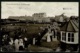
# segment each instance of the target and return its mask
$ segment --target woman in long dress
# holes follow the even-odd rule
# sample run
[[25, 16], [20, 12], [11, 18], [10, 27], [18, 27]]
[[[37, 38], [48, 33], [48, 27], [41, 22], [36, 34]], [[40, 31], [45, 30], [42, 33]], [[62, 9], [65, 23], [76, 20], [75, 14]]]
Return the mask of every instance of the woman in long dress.
[[19, 50], [21, 46], [22, 48], [23, 46], [23, 50], [24, 49], [23, 38], [22, 40], [20, 37], [19, 42]]
[[15, 46], [15, 51], [19, 51], [19, 40], [17, 39], [16, 38], [14, 42]]

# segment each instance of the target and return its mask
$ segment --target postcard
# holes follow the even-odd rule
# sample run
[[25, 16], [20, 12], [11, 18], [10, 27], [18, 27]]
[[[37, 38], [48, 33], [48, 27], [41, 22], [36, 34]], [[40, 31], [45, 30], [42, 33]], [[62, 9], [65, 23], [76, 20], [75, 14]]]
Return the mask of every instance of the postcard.
[[78, 14], [79, 10], [79, 2], [31, 2], [25, 1], [27, 2], [19, 2], [15, 1], [13, 2], [9, 1], [7, 2], [2, 1], [1, 4], [1, 17], [0, 21], [1, 20], [0, 39], [0, 51], [3, 52], [7, 52], [5, 51], [12, 52], [62, 52], [60, 51], [69, 52], [73, 51], [78, 52], [79, 50], [79, 12]]

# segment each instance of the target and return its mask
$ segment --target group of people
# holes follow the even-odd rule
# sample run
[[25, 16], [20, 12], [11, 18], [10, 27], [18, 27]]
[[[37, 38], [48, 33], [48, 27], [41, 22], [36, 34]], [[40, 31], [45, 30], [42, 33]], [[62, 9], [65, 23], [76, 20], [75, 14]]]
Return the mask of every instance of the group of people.
[[3, 35], [2, 44], [1, 51], [24, 51], [26, 49], [28, 44], [27, 43], [27, 38], [26, 37], [22, 38], [20, 35], [19, 38], [15, 38], [15, 39], [11, 37], [8, 37], [8, 35]]
[[[22, 31], [21, 28], [19, 28], [19, 29], [14, 32], [16, 32], [14, 37], [9, 36], [9, 34], [4, 34], [3, 32], [1, 39], [2, 37], [2, 42], [1, 40], [2, 44], [1, 42], [0, 46], [1, 44], [0, 51], [28, 51], [28, 47], [29, 41], [27, 40], [30, 40], [26, 38], [28, 37], [21, 37], [24, 35], [21, 35]], [[39, 28], [42, 29], [43, 31], [46, 30], [42, 27]], [[26, 30], [28, 29], [24, 30], [23, 31], [24, 32], [28, 31]], [[3, 29], [3, 31], [4, 31], [4, 30]], [[39, 34], [40, 36], [40, 33]], [[31, 42], [31, 44], [32, 44], [32, 43]]]

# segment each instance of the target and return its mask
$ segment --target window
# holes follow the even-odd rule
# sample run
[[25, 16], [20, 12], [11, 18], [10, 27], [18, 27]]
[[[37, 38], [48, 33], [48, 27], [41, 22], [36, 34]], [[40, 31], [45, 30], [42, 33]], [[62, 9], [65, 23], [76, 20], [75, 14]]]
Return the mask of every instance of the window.
[[62, 34], [62, 40], [66, 41], [66, 33], [64, 31]]
[[68, 33], [68, 41], [70, 42], [74, 42], [74, 34], [72, 33]]

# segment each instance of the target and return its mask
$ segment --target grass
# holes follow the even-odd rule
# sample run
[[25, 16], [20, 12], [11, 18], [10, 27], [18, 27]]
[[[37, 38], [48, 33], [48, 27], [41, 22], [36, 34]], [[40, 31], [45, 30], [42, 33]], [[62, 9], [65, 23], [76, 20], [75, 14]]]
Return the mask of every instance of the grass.
[[42, 43], [41, 41], [41, 46], [44, 47], [51, 48], [52, 49], [56, 49], [56, 48], [59, 46], [57, 45], [61, 43], [59, 41], [55, 41], [47, 42], [43, 41]]
[[[14, 25], [3, 25], [0, 27], [6, 28], [8, 32], [9, 30], [10, 32], [11, 37], [13, 35], [14, 36], [15, 35], [14, 32], [16, 31], [13, 31], [20, 27], [23, 29], [28, 29], [26, 30], [28, 31], [21, 35], [28, 37], [33, 37], [37, 35], [38, 33], [42, 31], [41, 29], [40, 31], [40, 27], [45, 27], [49, 24], [28, 24], [30, 25], [24, 24], [18, 24]], [[41, 42], [41, 47], [49, 48], [52, 49], [56, 49], [58, 47], [59, 41], [54, 41], [50, 42]], [[44, 49], [39, 49], [41, 48], [36, 46], [32, 46], [28, 48], [31, 50], [36, 51], [42, 51]]]
[[29, 45], [28, 48], [28, 50], [38, 52], [45, 51], [43, 52], [47, 52], [54, 51], [52, 49], [44, 47], [42, 47], [34, 45]]
[[[0, 26], [3, 28], [6, 28], [6, 31], [10, 31], [10, 35], [14, 35], [13, 36], [15, 35], [14, 32], [18, 27], [19, 29], [19, 27], [23, 29], [27, 29], [27, 32], [23, 33], [22, 35], [27, 37], [31, 37], [36, 36], [39, 32], [43, 31], [39, 28], [41, 27], [45, 27], [49, 24], [28, 24], [22, 23], [24, 24], [20, 23], [15, 24], [17, 25], [11, 25], [9, 24]], [[21, 31], [21, 33], [22, 33], [22, 32]]]

